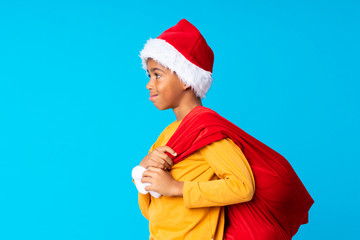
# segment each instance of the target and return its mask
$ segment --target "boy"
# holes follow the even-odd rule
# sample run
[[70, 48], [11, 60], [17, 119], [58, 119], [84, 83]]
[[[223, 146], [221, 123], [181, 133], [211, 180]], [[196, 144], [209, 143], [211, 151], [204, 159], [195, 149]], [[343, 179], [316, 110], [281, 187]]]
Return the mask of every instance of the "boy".
[[[264, 146], [256, 142], [248, 147], [246, 139], [255, 141], [235, 126], [212, 111], [202, 106], [201, 100], [211, 86], [214, 54], [199, 31], [185, 19], [181, 19], [178, 24], [167, 30], [155, 39], [149, 39], [140, 55], [144, 69], [148, 72], [150, 79], [146, 87], [150, 92], [150, 99], [159, 110], [172, 108], [177, 120], [165, 128], [151, 148], [148, 154], [133, 171], [133, 177], [139, 192], [139, 205], [142, 213], [149, 221], [150, 239], [219, 239], [290, 239], [297, 229], [290, 225], [288, 231], [283, 230], [286, 219], [277, 213], [285, 208], [274, 209], [272, 204], [267, 207], [263, 207], [262, 201], [267, 201], [268, 197], [262, 197], [264, 182], [268, 183], [269, 176], [257, 170], [259, 165], [267, 165], [255, 153], [276, 155]], [[307, 211], [312, 200], [306, 196], [308, 200], [295, 225], [307, 222]], [[261, 168], [269, 172], [277, 173], [288, 167], [281, 158], [280, 170], [268, 166]], [[306, 195], [299, 183], [299, 192]], [[258, 145], [265, 149], [253, 151]], [[254, 186], [258, 184], [256, 177], [260, 180], [260, 188]], [[258, 228], [246, 225], [260, 224]], [[275, 216], [274, 220], [263, 220]], [[279, 226], [275, 226], [276, 221], [280, 222]], [[253, 166], [259, 174], [253, 172]], [[290, 199], [283, 206], [294, 200]], [[280, 157], [277, 155], [269, 161]], [[230, 205], [236, 208], [224, 207]]]

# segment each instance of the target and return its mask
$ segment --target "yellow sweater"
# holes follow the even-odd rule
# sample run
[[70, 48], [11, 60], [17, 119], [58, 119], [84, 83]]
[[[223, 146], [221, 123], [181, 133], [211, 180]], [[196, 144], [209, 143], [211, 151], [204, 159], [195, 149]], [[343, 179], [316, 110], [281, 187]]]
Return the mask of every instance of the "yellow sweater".
[[[173, 166], [171, 173], [175, 180], [184, 181], [183, 197], [169, 197], [163, 196], [159, 198], [154, 198], [149, 194], [144, 195], [139, 193], [138, 199], [140, 208], [143, 215], [149, 220], [150, 240], [208, 240], [212, 239], [219, 240], [223, 239], [225, 220], [225, 210], [223, 206], [252, 200], [255, 188], [255, 181], [249, 164], [241, 150], [229, 137], [212, 143], [198, 150], [182, 161]], [[166, 144], [181, 122], [175, 121], [165, 128], [149, 151], [149, 153], [158, 147]]]

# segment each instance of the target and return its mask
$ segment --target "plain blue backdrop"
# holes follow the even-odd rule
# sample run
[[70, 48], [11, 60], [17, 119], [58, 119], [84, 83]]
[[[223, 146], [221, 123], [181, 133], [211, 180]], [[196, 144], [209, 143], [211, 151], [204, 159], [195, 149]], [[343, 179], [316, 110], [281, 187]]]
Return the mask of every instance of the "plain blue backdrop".
[[286, 157], [316, 202], [310, 210], [309, 224], [301, 226], [294, 239], [359, 239], [359, 209], [359, 109], [360, 1], [307, 1], [116, 1], [94, 0], [85, 1], [67, 0], [37, 1], [0, 0], [0, 240], [83, 240], [148, 239], [148, 221], [141, 215], [137, 202], [137, 192], [131, 180], [131, 169], [140, 162], [160, 133], [167, 125], [176, 120], [172, 110], [158, 111], [148, 99], [149, 95], [145, 86], [148, 80], [138, 55], [147, 39], [156, 37], [185, 17], [200, 30], [215, 53], [213, 74], [214, 82], [203, 103]]

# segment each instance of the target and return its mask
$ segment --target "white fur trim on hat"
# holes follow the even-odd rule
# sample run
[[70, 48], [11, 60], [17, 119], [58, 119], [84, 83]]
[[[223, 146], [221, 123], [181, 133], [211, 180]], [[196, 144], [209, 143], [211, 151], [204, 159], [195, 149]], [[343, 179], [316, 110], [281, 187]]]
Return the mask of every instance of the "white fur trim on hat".
[[148, 58], [152, 58], [160, 64], [167, 68], [169, 68], [172, 72], [175, 71], [181, 81], [190, 86], [194, 91], [196, 95], [202, 99], [204, 98], [212, 83], [212, 73], [201, 68], [192, 63], [183, 56], [179, 51], [166, 41], [162, 39], [154, 39], [150, 38], [146, 43], [143, 49], [140, 53], [139, 57], [140, 56], [142, 60], [142, 68], [147, 71], [147, 62]]

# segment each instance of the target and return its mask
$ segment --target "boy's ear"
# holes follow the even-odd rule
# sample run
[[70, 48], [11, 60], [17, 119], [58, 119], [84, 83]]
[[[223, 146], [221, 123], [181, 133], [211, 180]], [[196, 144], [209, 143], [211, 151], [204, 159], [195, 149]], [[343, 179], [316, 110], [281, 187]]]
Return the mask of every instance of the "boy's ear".
[[183, 89], [185, 90], [191, 87], [190, 85], [185, 85], [187, 84], [183, 83]]

